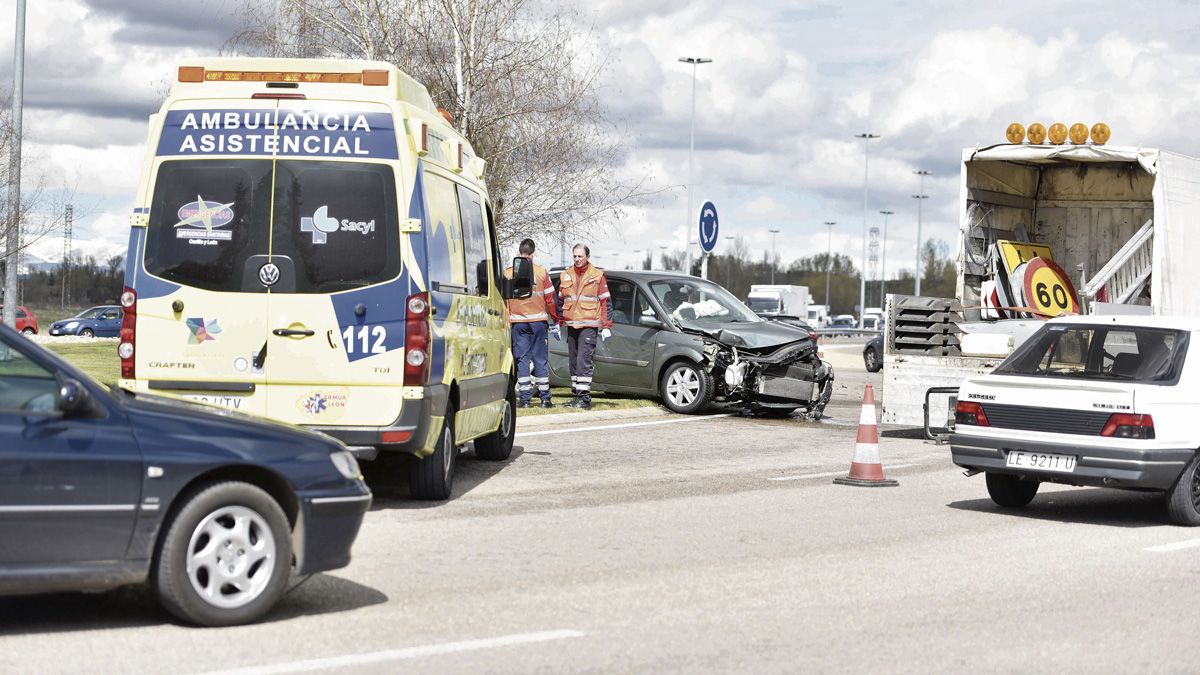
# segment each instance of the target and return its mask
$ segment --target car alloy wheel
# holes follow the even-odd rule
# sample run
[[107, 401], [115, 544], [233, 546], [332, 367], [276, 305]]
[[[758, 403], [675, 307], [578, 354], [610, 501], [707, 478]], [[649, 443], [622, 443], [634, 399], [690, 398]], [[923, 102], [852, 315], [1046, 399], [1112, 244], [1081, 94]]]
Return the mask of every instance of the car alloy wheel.
[[205, 602], [222, 609], [236, 609], [249, 604], [261, 595], [271, 581], [275, 565], [280, 563], [274, 536], [264, 517], [253, 509], [239, 505], [230, 505], [215, 510], [200, 521], [193, 531], [187, 549], [186, 573], [193, 589]]
[[874, 350], [869, 350], [864, 354], [864, 358], [866, 369], [870, 372], [875, 372], [878, 368], [878, 358]]
[[94, 331], [89, 328], [85, 328], [79, 332], [79, 336], [87, 338], [91, 338], [95, 337]]
[[22, 330], [22, 333], [26, 336], [31, 336], [36, 334], [36, 331], [31, 327], [27, 327]]
[[698, 375], [694, 369], [686, 366], [677, 366], [668, 377], [666, 389], [666, 396], [673, 405], [680, 408], [689, 407], [700, 395], [701, 383]]

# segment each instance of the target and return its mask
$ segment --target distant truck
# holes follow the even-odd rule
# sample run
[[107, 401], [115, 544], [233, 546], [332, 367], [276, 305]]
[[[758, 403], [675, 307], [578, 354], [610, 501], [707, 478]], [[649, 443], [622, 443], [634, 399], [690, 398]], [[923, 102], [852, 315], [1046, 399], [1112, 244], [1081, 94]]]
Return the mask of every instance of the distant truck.
[[[1200, 255], [1200, 239], [1187, 233], [1200, 218], [1200, 168], [1197, 158], [1144, 147], [1118, 147], [1092, 143], [1055, 145], [1021, 143], [964, 149], [961, 159], [956, 297], [946, 299], [889, 297], [884, 346], [884, 423], [921, 426], [928, 410], [931, 426], [939, 426], [954, 408], [956, 388], [965, 380], [989, 373], [1046, 319], [1063, 314], [1139, 314], [1200, 316], [1200, 293], [1195, 292], [1200, 275], [1193, 249]], [[903, 314], [945, 317], [939, 329], [926, 320], [923, 333], [905, 332]]]
[[794, 317], [802, 321], [806, 321], [808, 317], [808, 301], [809, 295], [807, 286], [785, 285], [752, 285], [747, 300], [747, 305], [759, 316], [770, 319], [781, 317]]
[[830, 320], [829, 309], [828, 305], [814, 305], [810, 304], [807, 313], [807, 323], [812, 327], [816, 329], [822, 329], [828, 327]]

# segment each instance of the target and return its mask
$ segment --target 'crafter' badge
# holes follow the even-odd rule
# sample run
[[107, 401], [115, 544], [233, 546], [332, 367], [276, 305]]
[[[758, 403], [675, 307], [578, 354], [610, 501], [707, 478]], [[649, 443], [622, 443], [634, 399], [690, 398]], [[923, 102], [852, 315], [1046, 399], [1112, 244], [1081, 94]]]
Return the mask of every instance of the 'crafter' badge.
[[258, 277], [261, 283], [267, 287], [271, 287], [279, 281], [280, 275], [280, 270], [274, 263], [267, 263], [262, 266], [258, 273]]

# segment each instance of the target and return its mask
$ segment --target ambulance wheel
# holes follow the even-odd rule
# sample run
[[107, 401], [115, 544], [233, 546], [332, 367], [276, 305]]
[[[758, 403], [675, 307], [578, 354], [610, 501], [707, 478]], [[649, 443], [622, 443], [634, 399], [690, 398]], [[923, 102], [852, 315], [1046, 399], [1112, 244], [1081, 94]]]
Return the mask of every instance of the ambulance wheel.
[[498, 461], [507, 460], [510, 456], [514, 445], [516, 421], [515, 413], [516, 409], [516, 396], [515, 381], [511, 377], [501, 416], [499, 426], [495, 432], [474, 440], [474, 445], [476, 456], [483, 460]]
[[433, 453], [426, 457], [413, 462], [409, 466], [409, 484], [411, 496], [415, 499], [427, 501], [441, 501], [449, 498], [452, 490], [453, 475], [458, 453], [458, 447], [455, 443], [453, 430], [454, 408], [448, 407], [446, 413], [442, 430]]
[[1027, 506], [1035, 496], [1040, 485], [1040, 481], [1032, 480], [1024, 480], [1016, 476], [987, 472], [986, 477], [986, 483], [990, 498], [999, 506], [1010, 508], [1021, 508]]

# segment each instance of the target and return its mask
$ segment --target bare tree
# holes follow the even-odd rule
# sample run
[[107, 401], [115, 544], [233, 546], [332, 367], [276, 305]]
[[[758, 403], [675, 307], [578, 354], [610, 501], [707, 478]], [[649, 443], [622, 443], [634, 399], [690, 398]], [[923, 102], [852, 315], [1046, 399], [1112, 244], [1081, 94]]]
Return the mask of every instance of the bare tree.
[[487, 181], [503, 244], [508, 245], [526, 236], [555, 241], [597, 237], [623, 213], [623, 207], [651, 194], [646, 175], [627, 181], [617, 172], [624, 155], [623, 130], [607, 120], [598, 95], [598, 78], [605, 68], [592, 35], [574, 12], [552, 5], [544, 8], [529, 0], [276, 0], [275, 4], [245, 0], [243, 29], [228, 43], [235, 49], [276, 56], [362, 58], [389, 61], [426, 85], [436, 105], [450, 112], [478, 155], [488, 161]]

